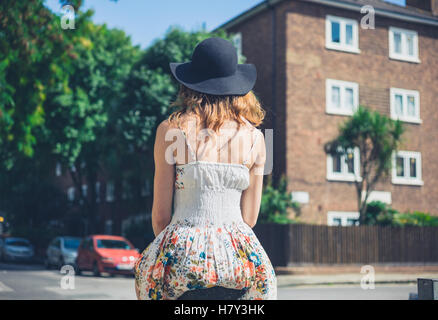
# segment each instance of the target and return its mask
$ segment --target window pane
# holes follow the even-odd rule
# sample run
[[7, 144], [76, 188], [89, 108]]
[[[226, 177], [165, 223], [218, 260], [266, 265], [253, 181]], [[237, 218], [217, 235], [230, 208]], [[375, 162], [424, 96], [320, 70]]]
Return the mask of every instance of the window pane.
[[404, 177], [404, 158], [402, 157], [397, 156], [396, 159], [396, 175], [399, 177]]
[[348, 153], [346, 159], [346, 161], [348, 173], [350, 173], [354, 174], [354, 154], [352, 153]]
[[337, 22], [333, 22], [332, 20], [331, 24], [332, 38], [332, 42], [339, 43], [340, 43], [340, 24]]
[[416, 164], [417, 162], [415, 158], [410, 158], [410, 177], [415, 178], [417, 177], [417, 172], [416, 167], [417, 169], [417, 164]]
[[400, 116], [403, 115], [403, 96], [401, 95], [395, 95], [395, 110], [396, 114]]
[[353, 45], [353, 26], [351, 24], [347, 24], [346, 27], [346, 44], [349, 45]]
[[354, 92], [352, 88], [346, 88], [345, 91], [345, 107], [349, 110], [353, 110], [354, 104]]
[[334, 218], [332, 223], [334, 227], [335, 226], [341, 226], [342, 224], [341, 219], [339, 218]]
[[399, 53], [400, 54], [402, 53], [401, 44], [401, 33], [395, 32], [393, 37], [394, 41], [394, 49], [395, 53]]
[[352, 226], [356, 225], [357, 219], [349, 218], [348, 217], [346, 224], [348, 226]]
[[413, 96], [408, 96], [407, 99], [407, 112], [409, 116], [413, 116], [414, 117], [416, 116], [415, 103], [415, 97]]
[[413, 35], [409, 34], [406, 35], [407, 47], [408, 55], [413, 56], [414, 54], [414, 39]]
[[332, 93], [331, 97], [332, 105], [333, 107], [340, 108], [340, 87], [333, 86], [332, 89]]
[[339, 155], [334, 155], [333, 158], [333, 169], [332, 167], [333, 172], [337, 173], [341, 173], [341, 156]]

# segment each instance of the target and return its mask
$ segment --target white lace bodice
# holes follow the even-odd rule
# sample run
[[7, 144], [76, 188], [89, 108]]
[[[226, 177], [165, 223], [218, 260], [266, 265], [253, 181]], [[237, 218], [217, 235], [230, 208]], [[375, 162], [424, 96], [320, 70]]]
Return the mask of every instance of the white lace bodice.
[[220, 163], [200, 161], [197, 161], [186, 164], [176, 166], [176, 174], [174, 198], [174, 214], [172, 218], [172, 222], [190, 222], [194, 224], [219, 224], [236, 222], [243, 222], [242, 218], [240, 206], [242, 191], [248, 188], [249, 184], [249, 169], [244, 164], [224, 163]]
[[197, 154], [192, 148], [184, 131], [180, 128], [182, 134], [187, 145], [190, 157], [195, 160], [186, 164], [175, 165], [175, 185], [173, 209], [173, 215], [171, 223], [198, 225], [221, 225], [227, 223], [243, 223], [240, 205], [242, 191], [248, 188], [250, 183], [249, 173], [249, 169], [246, 165], [259, 135], [256, 136], [246, 157], [242, 163], [228, 163], [201, 161], [197, 160]]

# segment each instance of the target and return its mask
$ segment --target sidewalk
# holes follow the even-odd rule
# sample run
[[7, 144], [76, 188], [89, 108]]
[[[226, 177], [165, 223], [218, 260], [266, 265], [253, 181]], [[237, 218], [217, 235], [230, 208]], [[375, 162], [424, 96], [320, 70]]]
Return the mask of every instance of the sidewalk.
[[[365, 276], [365, 273], [360, 273], [362, 265], [324, 265], [318, 266], [314, 265], [302, 266], [280, 267], [275, 268], [277, 276], [277, 281], [278, 287], [313, 285], [348, 284], [356, 284], [360, 285], [362, 277]], [[373, 265], [375, 274], [375, 284], [387, 283], [416, 283], [418, 278], [438, 278], [438, 265]]]

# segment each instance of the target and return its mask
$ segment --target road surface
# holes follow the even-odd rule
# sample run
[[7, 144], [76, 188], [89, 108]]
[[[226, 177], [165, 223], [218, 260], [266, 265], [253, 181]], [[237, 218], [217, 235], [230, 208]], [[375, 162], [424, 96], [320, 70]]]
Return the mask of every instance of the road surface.
[[[67, 281], [66, 275], [61, 273], [57, 270], [46, 270], [40, 265], [11, 264], [0, 263], [0, 300], [11, 299], [23, 299], [64, 300], [77, 299], [81, 300], [96, 299], [110, 299], [123, 300], [136, 299], [134, 288], [134, 276], [96, 277], [87, 273], [80, 276], [74, 276], [74, 281]], [[327, 300], [343, 299], [366, 300], [370, 299], [383, 300], [408, 300], [410, 292], [415, 293], [417, 289], [415, 284], [409, 285], [376, 285], [374, 290], [362, 290], [359, 285], [338, 286], [340, 285], [326, 286], [286, 287], [278, 287], [278, 298], [282, 300], [318, 300], [322, 299]]]

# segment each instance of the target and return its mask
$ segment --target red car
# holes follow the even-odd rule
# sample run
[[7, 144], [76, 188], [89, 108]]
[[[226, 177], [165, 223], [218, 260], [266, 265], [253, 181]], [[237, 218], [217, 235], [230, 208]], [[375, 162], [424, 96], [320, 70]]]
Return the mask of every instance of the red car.
[[120, 236], [98, 235], [92, 235], [83, 239], [79, 247], [76, 262], [77, 273], [79, 274], [83, 271], [87, 270], [92, 271], [95, 276], [99, 276], [104, 272], [112, 275], [117, 274], [133, 274], [135, 261], [140, 257], [140, 253], [133, 246], [128, 240]]

